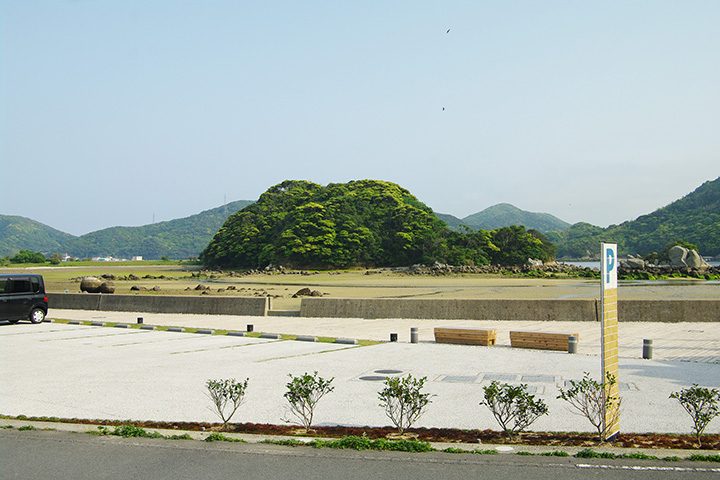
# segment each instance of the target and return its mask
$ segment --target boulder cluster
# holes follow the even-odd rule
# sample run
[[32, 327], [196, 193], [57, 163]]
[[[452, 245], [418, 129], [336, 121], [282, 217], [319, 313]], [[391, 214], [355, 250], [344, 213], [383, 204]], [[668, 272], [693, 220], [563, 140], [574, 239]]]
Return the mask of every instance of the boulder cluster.
[[463, 273], [470, 274], [520, 274], [532, 272], [557, 273], [567, 273], [576, 272], [586, 269], [571, 264], [552, 262], [545, 263], [540, 260], [528, 259], [527, 263], [523, 265], [513, 266], [490, 265], [472, 266], [465, 265], [459, 266], [449, 265], [437, 262], [430, 266], [422, 265], [414, 265], [411, 267], [402, 267], [390, 270], [404, 272], [414, 275], [443, 275]]
[[678, 274], [697, 277], [707, 275], [716, 275], [720, 274], [720, 268], [709, 265], [696, 250], [690, 250], [684, 247], [678, 245], [671, 248], [668, 252], [668, 258], [667, 262], [650, 262], [641, 258], [631, 255], [626, 259], [621, 259], [618, 271], [619, 275], [628, 275], [640, 272], [644, 272], [654, 276]]

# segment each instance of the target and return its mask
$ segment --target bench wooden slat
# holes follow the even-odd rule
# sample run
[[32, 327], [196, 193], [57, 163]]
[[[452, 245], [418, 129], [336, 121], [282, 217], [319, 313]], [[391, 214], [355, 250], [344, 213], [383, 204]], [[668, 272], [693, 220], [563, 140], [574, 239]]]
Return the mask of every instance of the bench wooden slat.
[[546, 349], [552, 350], [567, 351], [569, 347], [569, 337], [574, 336], [579, 339], [579, 334], [574, 333], [541, 332], [521, 331], [510, 331], [511, 347], [527, 348]]
[[473, 345], [495, 345], [497, 336], [496, 329], [478, 329], [458, 327], [437, 327], [434, 329], [435, 337], [435, 341], [438, 343], [464, 344]]

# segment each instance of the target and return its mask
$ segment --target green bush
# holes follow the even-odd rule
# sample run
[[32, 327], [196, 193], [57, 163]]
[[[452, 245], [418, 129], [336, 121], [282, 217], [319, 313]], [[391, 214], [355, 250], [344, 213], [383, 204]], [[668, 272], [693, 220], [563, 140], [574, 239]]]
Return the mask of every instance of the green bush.
[[587, 371], [585, 372], [582, 381], [569, 380], [570, 388], [566, 389], [560, 388], [560, 394], [556, 397], [566, 401], [581, 415], [587, 418], [596, 429], [601, 440], [605, 438], [605, 410], [619, 412], [621, 400], [618, 396], [605, 395], [606, 390], [618, 383], [616, 377], [610, 373], [607, 373], [606, 382], [600, 383], [592, 379]]
[[527, 392], [527, 385], [514, 386], [493, 381], [490, 386], [484, 386], [484, 401], [479, 405], [486, 405], [490, 410], [502, 429], [505, 435], [511, 437], [518, 433], [523, 431], [539, 417], [548, 413], [548, 408], [545, 403]]
[[248, 378], [243, 382], [238, 382], [233, 379], [228, 379], [224, 380], [209, 380], [205, 383], [208, 390], [208, 395], [212, 402], [216, 412], [223, 422], [222, 428], [226, 429], [228, 423], [239, 407], [244, 401], [248, 383]]
[[380, 406], [384, 408], [386, 414], [391, 420], [401, 435], [423, 414], [427, 406], [431, 401], [432, 394], [426, 393], [420, 393], [428, 377], [416, 378], [409, 374], [408, 376], [403, 378], [397, 377], [391, 377], [386, 379], [384, 389], [379, 392], [379, 397], [381, 401]]
[[720, 391], [716, 389], [703, 388], [696, 384], [689, 388], [683, 389], [678, 392], [673, 392], [670, 397], [679, 401], [682, 406], [691, 417], [693, 422], [693, 431], [698, 442], [698, 446], [702, 447], [701, 437], [706, 427], [714, 418], [720, 414]]
[[[319, 376], [316, 370], [312, 376], [306, 373], [299, 377], [295, 377], [290, 374], [291, 381], [286, 385], [288, 390], [284, 395], [290, 406], [291, 413], [298, 419], [301, 426], [305, 429], [306, 433], [311, 429], [315, 407], [321, 398], [328, 393], [332, 392], [334, 388], [331, 384], [335, 377], [326, 380]], [[291, 420], [284, 420], [288, 422]]]

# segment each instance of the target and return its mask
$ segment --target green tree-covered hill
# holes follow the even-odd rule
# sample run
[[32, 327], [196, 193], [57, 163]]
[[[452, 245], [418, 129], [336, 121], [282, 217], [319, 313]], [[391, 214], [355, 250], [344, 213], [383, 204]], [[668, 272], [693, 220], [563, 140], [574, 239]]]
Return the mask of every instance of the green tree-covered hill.
[[198, 256], [225, 221], [229, 215], [243, 208], [253, 202], [241, 200], [188, 217], [136, 227], [113, 227], [90, 233], [73, 239], [65, 244], [65, 250], [72, 256], [80, 258], [102, 255], [120, 258], [130, 258], [134, 256], [141, 256], [145, 259], [159, 259], [165, 256], [172, 259], [185, 259]]
[[184, 218], [137, 227], [112, 227], [77, 237], [54, 229], [41, 223], [22, 217], [0, 215], [0, 256], [12, 256], [21, 250], [28, 250], [48, 255], [57, 253], [79, 258], [102, 256], [112, 256], [118, 258], [130, 258], [134, 256], [141, 256], [146, 259], [159, 259], [165, 256], [172, 259], [185, 259], [198, 256], [229, 216], [253, 202], [245, 200], [240, 200]]
[[394, 266], [438, 262], [456, 265], [479, 265], [494, 262], [506, 264], [524, 263], [528, 257], [546, 259], [554, 253], [551, 246], [521, 227], [510, 227], [491, 232], [460, 233], [451, 230], [425, 205], [403, 188], [393, 183], [374, 180], [364, 180], [324, 186], [305, 181], [288, 180], [267, 190], [256, 202], [230, 217], [203, 252], [200, 259], [208, 266], [255, 268], [271, 264], [297, 268], [337, 268], [353, 266]]
[[13, 256], [21, 250], [30, 250], [47, 254], [62, 251], [65, 243], [75, 238], [73, 235], [65, 233], [33, 220], [19, 216], [0, 215], [0, 257]]
[[641, 216], [634, 220], [611, 226], [605, 229], [585, 223], [575, 224], [565, 231], [548, 234], [548, 238], [558, 247], [558, 257], [575, 259], [584, 258], [593, 258], [599, 256], [599, 245], [602, 241], [618, 243], [619, 254], [647, 254], [651, 252], [662, 252], [669, 243], [681, 240], [694, 244], [702, 255], [716, 256], [720, 255], [720, 178], [713, 181], [707, 181], [690, 194], [672, 203], [649, 214]]

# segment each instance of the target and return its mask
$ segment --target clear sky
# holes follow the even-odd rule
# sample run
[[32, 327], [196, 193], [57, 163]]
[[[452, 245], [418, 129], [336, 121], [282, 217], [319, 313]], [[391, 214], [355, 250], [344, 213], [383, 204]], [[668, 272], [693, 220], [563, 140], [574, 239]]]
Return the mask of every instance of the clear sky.
[[113, 226], [134, 226], [188, 216], [236, 200], [255, 200], [266, 189], [286, 179], [303, 179], [323, 184], [370, 178], [397, 182], [437, 212], [463, 217], [504, 201], [528, 211], [551, 213], [570, 223], [585, 221], [601, 226], [627, 221], [666, 205], [720, 175], [720, 0], [570, 0], [366, 1], [0, 0], [0, 214], [25, 216], [75, 235]]

